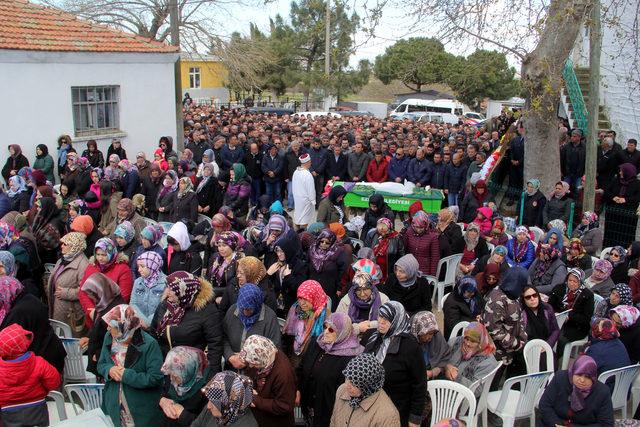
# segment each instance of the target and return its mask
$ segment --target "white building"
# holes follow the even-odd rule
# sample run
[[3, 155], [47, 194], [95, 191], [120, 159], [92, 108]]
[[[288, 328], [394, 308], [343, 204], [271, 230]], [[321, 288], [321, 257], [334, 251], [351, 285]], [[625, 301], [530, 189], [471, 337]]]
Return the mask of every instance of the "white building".
[[29, 3], [25, 0], [1, 0], [0, 5], [0, 121], [3, 134], [4, 147], [0, 147], [0, 164], [4, 164], [8, 155], [6, 145], [15, 143], [21, 146], [26, 157], [33, 163], [36, 144], [46, 144], [52, 157], [57, 160], [57, 138], [65, 133], [72, 137], [76, 150], [81, 153], [86, 147], [86, 140], [95, 139], [104, 155], [113, 138], [120, 138], [129, 158], [135, 160], [136, 151], [144, 151], [150, 159], [160, 136], [172, 136], [175, 142], [176, 127], [174, 65], [178, 57], [177, 48], [81, 20], [71, 14]]

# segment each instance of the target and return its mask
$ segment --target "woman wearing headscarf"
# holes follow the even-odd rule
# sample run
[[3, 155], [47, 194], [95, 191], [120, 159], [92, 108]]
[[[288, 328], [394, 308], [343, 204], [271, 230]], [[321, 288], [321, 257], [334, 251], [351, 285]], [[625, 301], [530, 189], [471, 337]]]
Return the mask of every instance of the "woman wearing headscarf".
[[634, 240], [636, 224], [636, 212], [640, 199], [640, 182], [637, 178], [637, 171], [635, 166], [630, 163], [624, 163], [619, 166], [618, 178], [613, 180], [610, 186], [605, 190], [603, 203], [607, 212], [607, 221], [610, 225], [615, 224], [614, 228], [610, 226], [605, 227], [604, 234], [603, 247], [608, 247], [619, 245], [626, 247]]
[[208, 362], [205, 354], [201, 349], [185, 346], [176, 346], [166, 356], [160, 371], [169, 379], [165, 384], [159, 404], [164, 414], [164, 419], [160, 426], [165, 427], [189, 427], [207, 404], [207, 399], [201, 390], [205, 386], [208, 376]]
[[390, 223], [393, 224], [395, 220], [395, 215], [394, 213], [384, 200], [384, 197], [380, 194], [374, 193], [369, 198], [369, 206], [364, 215], [364, 223], [360, 237], [361, 240], [365, 241], [370, 240], [368, 237], [370, 231], [376, 228], [379, 220], [384, 217], [387, 218]]
[[509, 235], [506, 232], [506, 226], [503, 220], [498, 218], [494, 220], [491, 229], [488, 234], [484, 236], [485, 240], [495, 246], [507, 246], [507, 243], [510, 239]]
[[539, 424], [545, 427], [554, 427], [560, 425], [571, 425], [575, 426], [588, 425], [596, 425], [604, 427], [612, 427], [615, 423], [610, 391], [607, 385], [597, 381], [597, 364], [592, 358], [586, 355], [582, 355], [577, 359], [569, 370], [557, 371], [550, 382], [546, 387], [539, 403]]
[[626, 305], [633, 306], [631, 290], [627, 284], [620, 283], [615, 285], [610, 294], [609, 297], [605, 298], [598, 303], [594, 311], [594, 317], [607, 317], [609, 312], [615, 307], [619, 305]]
[[265, 266], [270, 267], [277, 261], [277, 256], [275, 253], [276, 242], [283, 238], [290, 239], [296, 245], [298, 253], [301, 249], [298, 234], [292, 229], [284, 216], [277, 214], [270, 216], [258, 239], [258, 241], [254, 246], [258, 257], [263, 256]]
[[628, 271], [630, 266], [628, 262], [627, 255], [627, 251], [621, 246], [614, 246], [609, 253], [605, 259], [610, 262], [613, 268], [612, 269], [610, 276], [614, 283], [628, 283], [629, 281]]
[[55, 199], [47, 197], [43, 197], [37, 203], [39, 206], [31, 228], [32, 233], [36, 240], [39, 258], [42, 263], [55, 263], [58, 258], [59, 247], [60, 243], [59, 239], [64, 233], [64, 222], [61, 216], [60, 210], [56, 205]]
[[633, 364], [640, 362], [640, 310], [632, 306], [618, 305], [609, 312], [609, 316], [614, 323], [615, 323], [620, 334], [620, 339], [626, 348], [630, 359]]
[[[122, 199], [122, 193], [114, 182], [105, 179], [100, 184], [100, 201], [101, 205], [100, 210], [100, 220], [98, 224], [98, 227], [103, 236], [110, 236], [118, 223], [119, 211], [118, 205]], [[123, 216], [125, 214], [123, 209]]]
[[352, 359], [347, 365], [343, 372], [346, 381], [337, 389], [335, 402], [330, 425], [335, 426], [352, 425], [356, 427], [379, 426], [400, 427], [400, 416], [393, 402], [383, 388], [385, 381], [385, 370], [378, 360], [371, 354], [364, 353]]
[[91, 327], [96, 319], [94, 311], [96, 307], [94, 302], [87, 296], [83, 289], [84, 282], [94, 273], [102, 273], [116, 283], [125, 302], [129, 301], [133, 285], [133, 276], [128, 264], [128, 259], [117, 252], [116, 244], [110, 238], [102, 238], [95, 244], [94, 256], [89, 259], [89, 264], [80, 283], [80, 289], [78, 293], [78, 298], [83, 308], [85, 315], [85, 322], [88, 327]]
[[235, 217], [243, 217], [247, 215], [248, 211], [249, 198], [251, 189], [251, 178], [247, 175], [246, 170], [244, 165], [240, 163], [235, 163], [230, 171], [231, 175], [231, 181], [226, 191], [224, 198], [224, 205], [229, 206], [233, 211]]
[[71, 231], [80, 232], [86, 236], [86, 245], [87, 247], [84, 252], [88, 258], [92, 256], [95, 248], [97, 241], [103, 237], [91, 216], [87, 215], [80, 215], [75, 218], [71, 224]]
[[337, 237], [330, 229], [324, 229], [320, 233], [309, 249], [307, 258], [309, 261], [309, 279], [318, 281], [322, 286], [325, 293], [331, 298], [333, 307], [337, 307], [338, 302], [338, 298], [342, 296], [341, 288], [341, 280], [342, 276], [348, 268], [349, 260], [341, 242], [337, 241]]
[[380, 286], [380, 291], [387, 295], [391, 301], [397, 301], [403, 305], [406, 311], [410, 316], [419, 311], [430, 310], [431, 306], [432, 289], [426, 278], [421, 276], [418, 262], [412, 254], [407, 254], [402, 257], [395, 263], [394, 270], [394, 274], [388, 279], [384, 285]]
[[543, 217], [542, 219], [545, 226], [541, 228], [544, 229], [548, 228], [550, 221], [557, 219], [561, 220], [566, 224], [569, 219], [572, 201], [574, 200], [569, 197], [570, 188], [569, 184], [563, 181], [559, 181], [555, 185], [554, 191], [550, 196], [543, 209], [542, 213]]
[[296, 235], [288, 235], [279, 239], [274, 246], [274, 252], [277, 258], [274, 263], [269, 266], [267, 270], [267, 275], [269, 278], [270, 287], [274, 290], [277, 297], [277, 307], [280, 316], [286, 317], [291, 306], [296, 302], [297, 296], [297, 290], [300, 285], [308, 276], [308, 264], [303, 260], [300, 249], [300, 245]]
[[159, 166], [155, 163], [150, 163], [148, 176], [142, 177], [140, 194], [144, 195], [145, 199], [145, 207], [147, 212], [146, 216], [154, 220], [158, 220], [158, 203], [157, 205], [158, 196], [163, 187], [163, 172]]
[[182, 177], [179, 181], [177, 194], [173, 202], [171, 222], [176, 222], [187, 219], [193, 222], [197, 222], [198, 208], [198, 197], [194, 190], [192, 181], [187, 177]]
[[86, 243], [84, 234], [76, 232], [72, 232], [65, 235], [60, 239], [62, 256], [56, 263], [49, 277], [47, 285], [47, 292], [49, 304], [49, 317], [55, 320], [63, 322], [69, 325], [75, 337], [83, 336], [85, 330], [84, 313], [78, 299], [79, 285], [89, 264], [88, 260], [84, 253]]
[[527, 183], [525, 190], [524, 203], [523, 211], [521, 206], [522, 200], [519, 203], [516, 211], [519, 215], [522, 211], [522, 219], [521, 224], [530, 227], [538, 227], [544, 230], [543, 215], [543, 210], [546, 204], [547, 200], [543, 193], [540, 190], [540, 181], [537, 179], [530, 179]]
[[[113, 235], [117, 248], [118, 252], [126, 256], [129, 261], [132, 259], [136, 249], [135, 240], [135, 231], [133, 225], [128, 221], [124, 221], [115, 228]], [[131, 268], [135, 270], [136, 265], [130, 263]]]
[[606, 299], [615, 285], [611, 277], [611, 273], [613, 268], [610, 262], [606, 260], [601, 259], [595, 262], [591, 275], [585, 280], [585, 285], [595, 294], [597, 294]]
[[352, 281], [352, 285], [347, 293], [341, 300], [336, 310], [339, 313], [346, 313], [349, 317], [353, 324], [354, 332], [359, 335], [363, 334], [370, 329], [376, 329], [378, 325], [378, 320], [379, 308], [385, 303], [389, 301], [389, 297], [379, 291], [373, 282], [373, 279], [370, 273], [362, 271], [357, 271], [354, 276]]
[[525, 226], [520, 226], [516, 228], [515, 237], [506, 243], [507, 251], [507, 261], [510, 266], [519, 266], [528, 269], [534, 261], [535, 257], [535, 248], [529, 237], [529, 229]]
[[478, 260], [484, 256], [489, 254], [489, 250], [485, 239], [480, 238], [480, 229], [477, 224], [471, 222], [468, 226], [464, 234], [464, 240], [465, 244], [462, 253], [462, 258], [458, 266], [457, 276], [470, 274], [474, 269]]
[[[242, 255], [239, 251], [237, 235], [233, 232], [228, 231], [222, 233], [217, 237], [216, 244], [218, 252], [216, 256], [212, 258], [212, 263], [207, 269], [206, 277], [210, 280], [214, 287], [216, 298], [220, 298], [220, 302], [227, 287], [237, 288], [237, 264]], [[227, 301], [227, 308], [231, 303]]]
[[594, 294], [584, 285], [584, 271], [573, 268], [569, 269], [564, 283], [556, 285], [552, 292], [550, 293], [548, 302], [554, 309], [556, 313], [563, 312], [567, 310], [571, 310], [565, 323], [563, 324], [557, 346], [557, 358], [561, 356], [567, 343], [585, 338], [588, 333], [590, 325], [590, 320], [593, 314], [594, 308]]
[[223, 342], [221, 327], [222, 317], [213, 299], [213, 289], [210, 283], [203, 279], [185, 271], [178, 271], [167, 276], [167, 286], [155, 313], [150, 329], [157, 338], [163, 353], [166, 354], [172, 348], [179, 345], [193, 346], [203, 351], [206, 347], [211, 374], [220, 373]]
[[54, 169], [54, 162], [52, 157], [48, 151], [48, 147], [44, 144], [40, 144], [36, 146], [36, 158], [33, 164], [33, 170], [41, 170], [45, 175], [46, 179], [53, 184], [55, 184]]
[[309, 424], [313, 426], [329, 426], [337, 389], [344, 381], [343, 371], [350, 360], [362, 352], [363, 348], [358, 342], [357, 335], [354, 331], [351, 320], [346, 313], [333, 313], [325, 322], [323, 332], [310, 346], [305, 354], [299, 367], [297, 377], [303, 380], [297, 385], [301, 396], [300, 405]]
[[495, 287], [499, 285], [501, 278], [503, 274], [502, 270], [501, 265], [491, 262], [486, 265], [485, 270], [478, 273], [475, 277], [477, 285], [477, 290], [480, 296], [483, 298]]
[[422, 311], [415, 314], [411, 319], [411, 333], [417, 340], [420, 345], [426, 369], [426, 373], [427, 379], [435, 379], [443, 373], [451, 355], [450, 349], [446, 340], [439, 329], [435, 315], [429, 311]]
[[448, 246], [450, 249], [450, 253], [446, 256], [462, 252], [465, 243], [460, 226], [455, 221], [455, 216], [450, 208], [442, 208], [438, 214], [438, 221], [436, 227], [436, 231], [438, 232], [439, 236], [440, 247]]
[[608, 318], [594, 317], [591, 323], [591, 328], [589, 340], [589, 345], [584, 354], [594, 359], [598, 368], [598, 375], [606, 371], [632, 365], [626, 348], [619, 338], [620, 336], [616, 324]]
[[372, 248], [375, 256], [375, 260], [382, 273], [382, 283], [386, 282], [389, 277], [393, 275], [393, 267], [397, 260], [402, 257], [405, 253], [403, 242], [398, 232], [394, 228], [393, 222], [385, 217], [379, 219], [369, 244], [365, 243], [365, 245]]
[[260, 335], [270, 339], [277, 347], [281, 347], [281, 335], [280, 328], [276, 314], [272, 309], [263, 303], [264, 297], [262, 290], [256, 285], [252, 283], [246, 283], [239, 289], [237, 300], [226, 312], [223, 323], [224, 343], [224, 355], [227, 365], [239, 370], [245, 368], [239, 356], [240, 351], [245, 340], [252, 335]]
[[140, 277], [137, 266], [137, 260], [142, 253], [149, 251], [156, 253], [161, 257], [163, 270], [161, 271], [166, 271], [166, 251], [159, 245], [164, 233], [162, 227], [157, 224], [153, 224], [145, 227], [140, 233], [140, 243], [136, 248], [134, 253], [130, 261], [130, 264], [133, 268], [134, 277], [136, 278]]
[[293, 304], [289, 310], [283, 329], [283, 347], [288, 353], [294, 367], [297, 367], [301, 357], [308, 347], [310, 341], [316, 339], [322, 332], [325, 319], [330, 315], [330, 302], [321, 285], [316, 280], [306, 280], [300, 284], [297, 290], [297, 302]]
[[338, 185], [331, 188], [328, 196], [319, 203], [316, 221], [328, 224], [336, 222], [342, 224], [346, 222], [345, 206], [343, 201], [347, 192], [342, 185]]
[[142, 323], [132, 306], [123, 304], [115, 307], [99, 320], [107, 324], [109, 332], [105, 337], [97, 368], [100, 375], [106, 379], [103, 395], [101, 409], [109, 416], [116, 427], [133, 425], [140, 426], [157, 426], [162, 420], [162, 413], [158, 405], [162, 390], [163, 376], [161, 370], [163, 359], [158, 343], [152, 336], [142, 330]]
[[10, 144], [8, 148], [9, 155], [5, 164], [2, 170], [2, 175], [6, 183], [9, 184], [9, 178], [17, 174], [20, 169], [26, 166], [29, 166], [29, 162], [27, 158], [23, 155], [20, 145], [16, 144]]
[[139, 276], [134, 283], [130, 301], [130, 305], [134, 306], [138, 312], [141, 319], [146, 326], [150, 325], [163, 294], [167, 284], [167, 277], [162, 271], [163, 262], [162, 257], [155, 252], [147, 251], [141, 254], [136, 260], [135, 269], [139, 272]]
[[[461, 336], [456, 338], [451, 349], [449, 363], [446, 365], [444, 374], [447, 379], [454, 381], [468, 387], [475, 382], [486, 376], [497, 367], [498, 363], [495, 356], [496, 351], [496, 347], [486, 328], [482, 323], [476, 322], [471, 322], [463, 331]], [[477, 398], [482, 389], [478, 388], [475, 392]]]
[[541, 299], [540, 294], [535, 287], [527, 285], [524, 289], [520, 300], [524, 316], [523, 317], [528, 340], [540, 339], [545, 341], [553, 348], [559, 338], [560, 332], [553, 307]]
[[263, 295], [263, 300], [265, 304], [273, 310], [277, 310], [276, 297], [274, 291], [270, 288], [266, 270], [263, 263], [257, 258], [252, 256], [239, 258], [236, 265], [236, 280], [234, 286], [227, 286], [224, 291], [219, 307], [224, 313], [228, 310], [230, 306], [236, 303], [239, 291], [245, 284], [250, 283], [254, 284], [260, 288]]
[[475, 185], [471, 185], [471, 191], [467, 192], [459, 207], [460, 209], [460, 220], [465, 223], [471, 223], [476, 217], [479, 208], [482, 208], [488, 196], [488, 188], [486, 182], [483, 180], [478, 180]]
[[444, 322], [444, 332], [446, 337], [449, 337], [455, 325], [463, 321], [471, 322], [476, 320], [482, 311], [484, 304], [484, 300], [478, 290], [476, 280], [471, 276], [464, 276], [459, 278], [452, 292], [443, 304]]
[[202, 271], [202, 259], [199, 252], [197, 252], [192, 248], [187, 226], [181, 221], [173, 224], [167, 234], [167, 266], [166, 273], [169, 274], [180, 271], [185, 271], [196, 275], [200, 275]]
[[209, 149], [204, 150], [202, 157], [202, 162], [198, 166], [196, 174], [196, 178], [202, 178], [204, 175], [204, 167], [207, 165], [212, 165], [212, 172], [214, 178], [218, 176], [219, 171], [219, 167], [217, 163], [216, 164], [216, 159], [214, 150], [209, 148]]
[[13, 277], [16, 273], [16, 269], [15, 258], [12, 253], [2, 250], [4, 251], [0, 251], [0, 277], [7, 276]]
[[[117, 205], [117, 215], [115, 223], [112, 226], [114, 232], [116, 227], [126, 221], [130, 222], [134, 230], [134, 238], [136, 241], [139, 239], [140, 233], [146, 226], [146, 222], [142, 216], [136, 212], [135, 206], [132, 200], [128, 198], [122, 198]], [[112, 239], [114, 237], [112, 231]]]
[[34, 335], [29, 350], [42, 357], [53, 366], [62, 374], [64, 367], [64, 360], [66, 356], [66, 352], [60, 340], [54, 332], [50, 324], [47, 308], [38, 298], [26, 292], [21, 282], [11, 276], [2, 276], [0, 280], [0, 331], [15, 322], [25, 330], [32, 331]]
[[506, 247], [500, 245], [493, 248], [491, 252], [479, 258], [475, 264], [473, 269], [469, 275], [474, 276], [478, 275], [480, 272], [484, 271], [489, 264], [495, 264], [499, 266], [501, 274], [505, 274], [510, 267], [507, 261], [507, 256], [508, 252]]
[[254, 391], [253, 402], [253, 413], [260, 427], [294, 427], [294, 409], [296, 397], [296, 384], [294, 372], [285, 354], [280, 350], [267, 338], [257, 335], [252, 335], [244, 342], [240, 356], [243, 363], [247, 365], [246, 373], [252, 379]]
[[418, 261], [422, 273], [428, 275], [435, 275], [440, 255], [440, 248], [438, 236], [433, 228], [433, 226], [427, 215], [424, 211], [420, 210], [413, 216], [409, 228], [401, 236], [403, 241], [405, 252], [413, 254]]
[[161, 189], [158, 193], [156, 204], [158, 215], [158, 222], [172, 222], [173, 216], [172, 210], [174, 206], [174, 201], [177, 196], [178, 184], [179, 180], [176, 172], [171, 170], [164, 175]]
[[573, 231], [573, 237], [580, 239], [587, 253], [591, 256], [595, 256], [597, 252], [602, 248], [604, 233], [600, 226], [598, 219], [598, 215], [594, 212], [588, 211], [583, 212], [581, 222]]
[[16, 211], [22, 213], [29, 211], [31, 195], [28, 188], [25, 180], [21, 177], [17, 175], [9, 177], [8, 184], [8, 189], [6, 192], [11, 203], [11, 211]]
[[578, 238], [572, 238], [569, 244], [568, 249], [565, 253], [564, 260], [563, 260], [568, 268], [579, 268], [584, 271], [588, 270], [592, 268], [592, 261], [591, 256], [588, 255], [580, 239]]
[[217, 176], [215, 163], [203, 163], [202, 170], [202, 177], [195, 190], [198, 203], [197, 213], [211, 217], [215, 212], [213, 202], [215, 198], [215, 193], [217, 189]]
[[169, 169], [167, 160], [166, 159], [165, 153], [161, 148], [157, 148], [154, 152], [154, 159], [153, 164], [157, 165], [163, 172], [165, 172]]
[[554, 287], [560, 284], [563, 284], [566, 278], [567, 269], [561, 257], [561, 252], [552, 246], [548, 245], [540, 245], [538, 248], [538, 253], [536, 258], [528, 269], [531, 284], [541, 293], [548, 294], [553, 291]]
[[403, 306], [399, 302], [391, 301], [381, 306], [379, 313], [378, 326], [377, 330], [373, 333], [365, 347], [365, 352], [372, 353], [384, 368], [385, 374], [384, 389], [396, 406], [399, 412], [402, 426], [410, 424], [420, 425], [426, 397], [426, 368], [422, 352], [417, 341], [410, 333], [410, 322]]
[[226, 371], [216, 374], [202, 390], [208, 401], [207, 405], [190, 427], [258, 427], [258, 423], [252, 413], [253, 385], [250, 378], [230, 371]]

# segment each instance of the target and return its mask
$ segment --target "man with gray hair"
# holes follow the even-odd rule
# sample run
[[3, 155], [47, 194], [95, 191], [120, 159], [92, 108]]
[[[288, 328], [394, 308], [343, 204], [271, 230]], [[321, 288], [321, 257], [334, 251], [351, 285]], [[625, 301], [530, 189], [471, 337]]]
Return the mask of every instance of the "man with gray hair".
[[613, 149], [614, 141], [612, 137], [608, 136], [604, 138], [598, 151], [597, 162], [597, 183], [599, 188], [606, 190], [614, 178], [618, 168], [617, 161], [616, 151]]

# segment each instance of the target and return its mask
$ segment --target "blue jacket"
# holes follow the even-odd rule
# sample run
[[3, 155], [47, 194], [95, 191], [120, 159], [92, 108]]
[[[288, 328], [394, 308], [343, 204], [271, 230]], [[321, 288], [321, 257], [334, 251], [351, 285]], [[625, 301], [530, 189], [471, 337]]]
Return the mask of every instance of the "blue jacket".
[[134, 170], [127, 172], [123, 178], [123, 198], [127, 198], [131, 199], [134, 195], [140, 191], [140, 181], [138, 172]]
[[446, 165], [442, 162], [438, 164], [432, 163], [430, 180], [428, 184], [433, 188], [438, 189], [444, 189], [444, 182], [446, 169]]
[[516, 266], [526, 268], [524, 269], [529, 269], [529, 268], [535, 259], [535, 249], [532, 242], [529, 239], [527, 242], [527, 249], [523, 259], [522, 258], [519, 262], [515, 262], [517, 238], [513, 238], [508, 241], [506, 245], [507, 249], [507, 261], [509, 265], [513, 267]]
[[419, 160], [415, 158], [410, 161], [408, 169], [407, 179], [411, 182], [415, 184], [419, 183], [423, 185], [427, 184], [428, 176], [430, 169], [430, 163], [428, 159]]
[[394, 182], [396, 178], [401, 178], [402, 182], [408, 175], [408, 169], [411, 159], [405, 156], [401, 159], [397, 159], [396, 157], [392, 157], [388, 165], [387, 171], [388, 175], [388, 180]]
[[307, 152], [311, 158], [312, 168], [311, 166], [311, 171], [315, 172], [320, 176], [324, 175], [326, 164], [326, 156], [327, 150], [322, 147], [317, 150], [313, 148], [308, 149]]
[[244, 156], [244, 151], [240, 146], [236, 146], [235, 150], [230, 150], [228, 145], [224, 145], [221, 150], [220, 157], [223, 169], [227, 170], [231, 169], [232, 165], [235, 163], [241, 163]]
[[167, 284], [166, 275], [160, 271], [158, 279], [153, 287], [150, 288], [146, 286], [142, 277], [137, 278], [134, 282], [129, 304], [135, 306], [138, 310], [139, 314], [141, 314], [146, 325], [150, 325]]
[[0, 218], [4, 217], [5, 215], [11, 211], [11, 201], [9, 197], [4, 191], [0, 191]]
[[[264, 175], [263, 178], [266, 182], [277, 182], [281, 181], [283, 169], [284, 169], [284, 161], [283, 157], [277, 154], [273, 160], [269, 154], [264, 154], [262, 160], [261, 169]], [[273, 171], [275, 175], [273, 178], [269, 177], [266, 173], [270, 171]]]
[[606, 371], [619, 368], [630, 365], [632, 364], [625, 346], [619, 339], [615, 339], [603, 341], [595, 338], [591, 338], [591, 343], [588, 348], [586, 354], [594, 359], [598, 368], [598, 375]]
[[455, 166], [452, 162], [446, 165], [444, 183], [444, 189], [446, 189], [451, 193], [456, 194], [461, 192], [464, 188], [466, 181], [466, 172], [467, 168], [461, 163], [459, 166]]

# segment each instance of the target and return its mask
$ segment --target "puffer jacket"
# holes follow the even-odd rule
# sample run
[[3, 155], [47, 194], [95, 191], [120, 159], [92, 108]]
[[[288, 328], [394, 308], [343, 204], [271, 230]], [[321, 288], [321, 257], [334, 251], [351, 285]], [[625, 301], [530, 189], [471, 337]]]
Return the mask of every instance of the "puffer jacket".
[[554, 196], [549, 200], [547, 201], [543, 209], [542, 216], [543, 214], [543, 224], [546, 225], [551, 221], [555, 219], [561, 219], [566, 225], [568, 222], [571, 208], [571, 204], [574, 200], [566, 196], [559, 199]]
[[61, 377], [57, 370], [43, 358], [34, 354], [33, 352], [29, 351], [16, 359], [11, 361], [0, 359], [0, 408], [4, 408], [8, 406], [39, 401], [45, 398], [49, 391], [57, 389], [61, 382]]
[[401, 234], [405, 249], [405, 252], [413, 254], [418, 261], [421, 273], [427, 275], [435, 275], [440, 253], [440, 246], [438, 236], [433, 230], [429, 230], [420, 235], [416, 234], [413, 228], [409, 227], [406, 232]]
[[246, 216], [248, 212], [248, 207], [249, 197], [251, 190], [251, 178], [247, 176], [238, 182], [229, 184], [224, 197], [224, 205], [229, 206], [234, 212], [235, 217], [238, 218]]
[[462, 163], [456, 167], [453, 163], [446, 164], [444, 179], [444, 189], [448, 190], [450, 193], [459, 194], [464, 188], [466, 181], [466, 173], [467, 169]]
[[553, 290], [556, 285], [564, 283], [567, 276], [567, 270], [565, 265], [561, 258], [558, 258], [553, 261], [545, 273], [541, 277], [537, 278], [535, 276], [536, 270], [539, 263], [539, 259], [534, 260], [529, 269], [530, 283], [535, 286], [538, 292], [548, 295]]
[[510, 266], [515, 266], [522, 267], [528, 269], [535, 260], [535, 248], [530, 240], [526, 240], [527, 248], [523, 257], [519, 259], [515, 259], [519, 248], [519, 244], [516, 238], [513, 238], [508, 241], [505, 246], [507, 247], [507, 261]]

